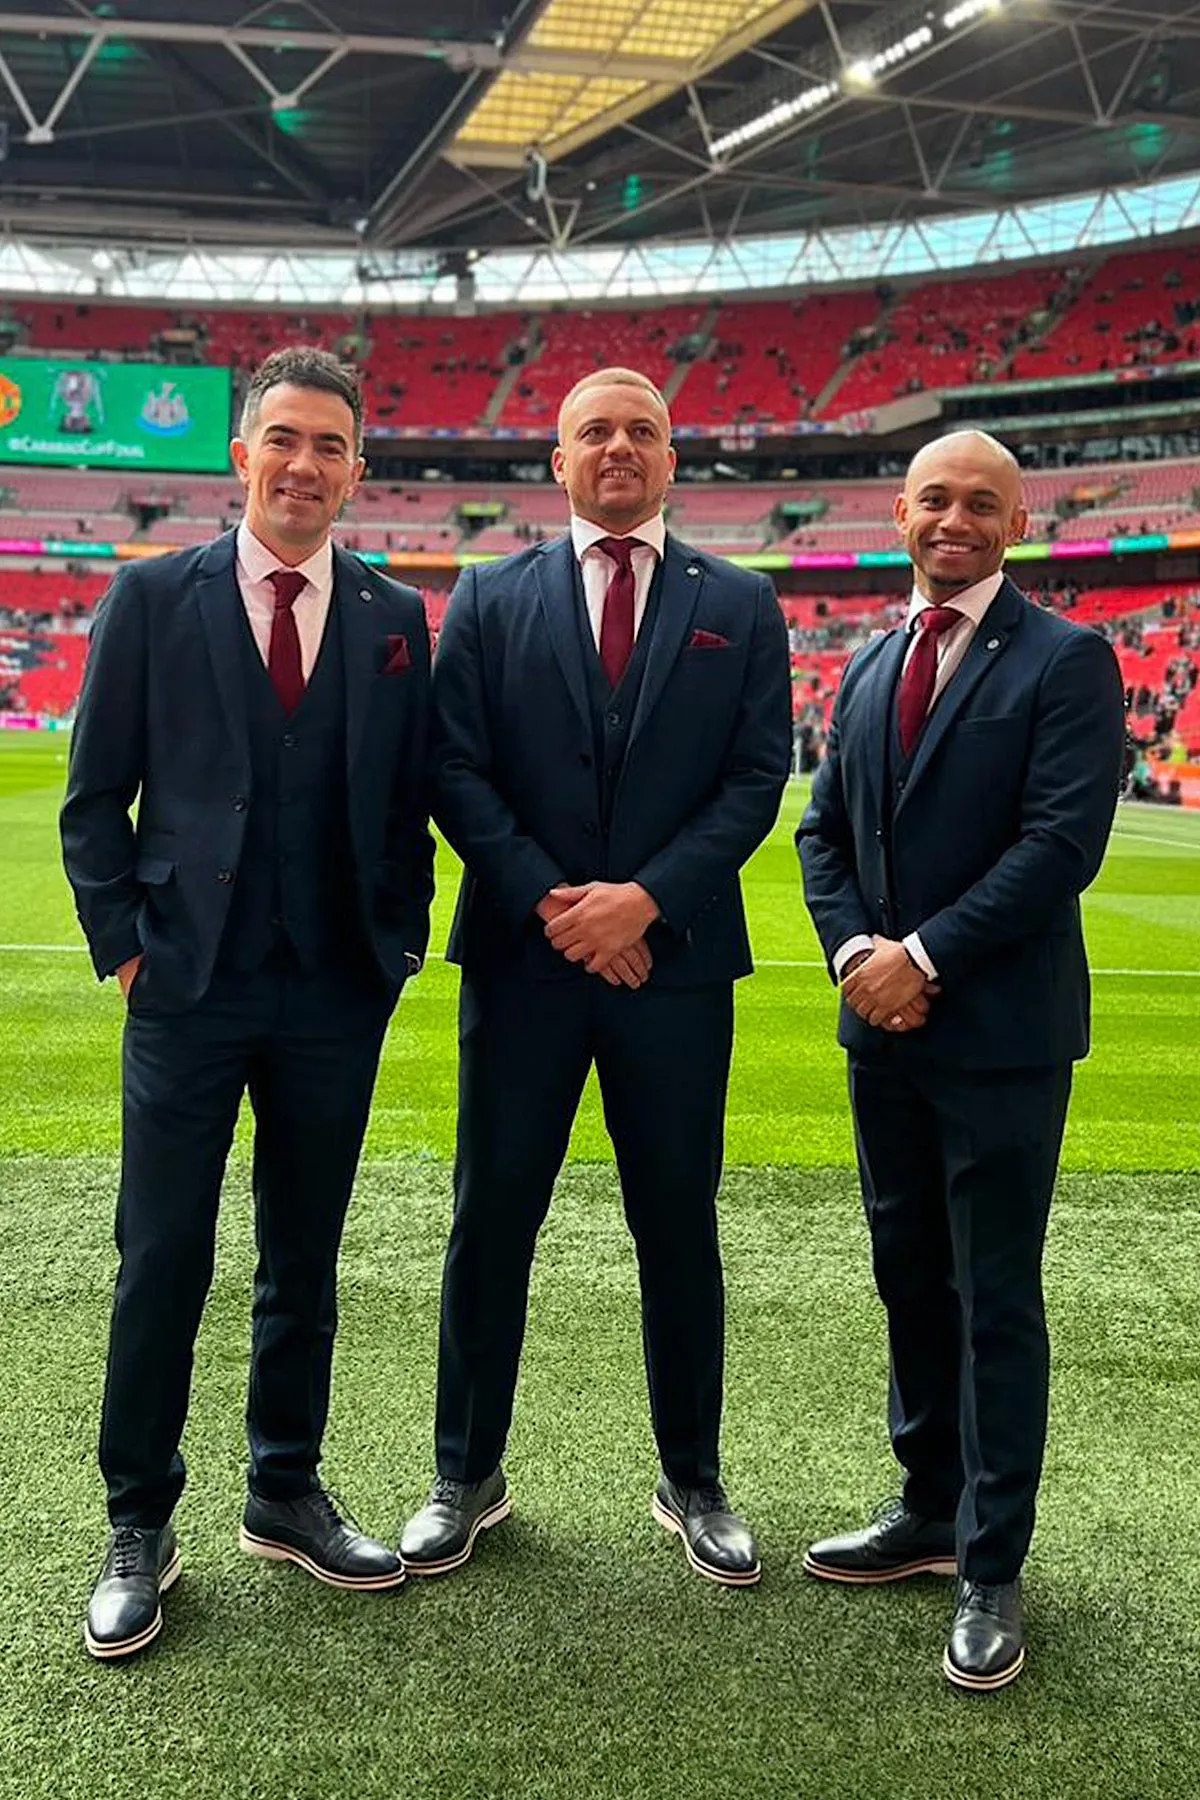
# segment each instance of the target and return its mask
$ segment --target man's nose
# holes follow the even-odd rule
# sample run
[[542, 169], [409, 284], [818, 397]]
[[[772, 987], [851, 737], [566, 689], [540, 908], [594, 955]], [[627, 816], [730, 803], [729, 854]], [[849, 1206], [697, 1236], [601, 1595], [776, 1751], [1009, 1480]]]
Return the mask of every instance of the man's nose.
[[611, 434], [606, 447], [607, 454], [625, 454], [632, 450], [633, 441], [625, 427], [615, 427]]
[[962, 505], [955, 503], [950, 506], [943, 515], [942, 528], [964, 536], [972, 535], [972, 523], [969, 513]]
[[289, 459], [289, 468], [294, 471], [310, 474], [316, 469], [316, 458], [312, 446], [301, 442], [293, 446]]

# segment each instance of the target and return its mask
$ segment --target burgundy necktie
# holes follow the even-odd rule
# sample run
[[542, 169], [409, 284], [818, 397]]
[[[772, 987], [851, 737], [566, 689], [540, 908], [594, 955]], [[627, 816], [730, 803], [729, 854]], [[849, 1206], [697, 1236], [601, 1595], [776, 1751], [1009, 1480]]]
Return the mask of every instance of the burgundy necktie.
[[600, 659], [610, 684], [614, 688], [619, 684], [631, 656], [634, 642], [635, 584], [632, 560], [633, 552], [640, 539], [606, 537], [598, 540], [597, 547], [617, 564], [604, 599], [599, 646]]
[[917, 742], [929, 711], [936, 683], [939, 637], [960, 622], [965, 616], [960, 610], [949, 607], [928, 607], [916, 616], [917, 640], [903, 672], [897, 700], [897, 716], [902, 753], [907, 757]]
[[307, 584], [307, 578], [296, 570], [280, 568], [271, 572], [267, 577], [275, 592], [275, 605], [270, 634], [267, 667], [272, 684], [286, 714], [291, 715], [299, 704], [305, 688], [299, 637], [293, 609], [295, 600]]

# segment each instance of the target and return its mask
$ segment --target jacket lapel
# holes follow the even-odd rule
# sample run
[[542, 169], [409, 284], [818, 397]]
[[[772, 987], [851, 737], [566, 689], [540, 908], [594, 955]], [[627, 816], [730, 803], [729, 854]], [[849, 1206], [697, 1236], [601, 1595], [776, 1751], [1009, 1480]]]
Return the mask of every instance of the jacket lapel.
[[978, 685], [1000, 661], [1018, 625], [1024, 601], [1020, 591], [1006, 579], [975, 632], [962, 662], [935, 706], [915, 749], [904, 792], [897, 799], [896, 813], [903, 808], [947, 733]]
[[706, 574], [704, 561], [681, 545], [668, 534], [665, 544], [657, 618], [650, 644], [641, 689], [630, 729], [630, 744], [636, 738], [661, 696], [668, 678], [690, 634], [693, 617]]
[[888, 737], [892, 726], [893, 700], [908, 641], [908, 633], [901, 627], [893, 630], [879, 647], [864, 700], [866, 710], [865, 737], [867, 752], [867, 769], [875, 800], [877, 813], [881, 816], [885, 808], [884, 773], [890, 763]]
[[225, 721], [240, 762], [248, 765], [249, 747], [242, 658], [242, 637], [248, 628], [236, 576], [236, 532], [230, 531], [215, 541], [202, 557], [196, 582], [195, 595]]
[[590, 730], [591, 719], [587, 680], [576, 617], [576, 575], [573, 545], [569, 535], [549, 544], [534, 560], [533, 572], [548, 638], [564, 679], [584, 725]]
[[361, 744], [377, 671], [377, 656], [380, 632], [373, 592], [361, 570], [347, 554], [334, 546], [334, 581], [331, 606], [336, 607], [341, 636], [343, 672], [345, 687], [347, 768], [353, 770]]

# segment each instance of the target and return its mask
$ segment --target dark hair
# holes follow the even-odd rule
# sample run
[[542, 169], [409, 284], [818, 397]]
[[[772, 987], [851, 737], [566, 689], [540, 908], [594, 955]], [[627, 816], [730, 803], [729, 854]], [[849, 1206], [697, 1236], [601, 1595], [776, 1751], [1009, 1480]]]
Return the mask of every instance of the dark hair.
[[353, 416], [355, 454], [361, 454], [363, 434], [363, 402], [360, 378], [355, 368], [342, 362], [330, 352], [313, 346], [294, 346], [274, 352], [265, 359], [255, 372], [245, 396], [240, 419], [240, 435], [244, 440], [250, 436], [257, 422], [262, 399], [268, 390], [277, 385], [284, 384], [331, 393], [345, 401]]

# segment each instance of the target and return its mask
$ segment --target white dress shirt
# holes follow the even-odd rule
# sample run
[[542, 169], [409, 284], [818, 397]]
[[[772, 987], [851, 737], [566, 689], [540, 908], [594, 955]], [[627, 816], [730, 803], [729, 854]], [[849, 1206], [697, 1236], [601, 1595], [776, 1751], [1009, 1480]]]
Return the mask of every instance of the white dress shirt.
[[640, 630], [655, 570], [664, 553], [666, 530], [664, 516], [660, 513], [638, 525], [631, 533], [616, 533], [572, 513], [570, 528], [573, 548], [580, 565], [589, 620], [595, 644], [599, 650], [605, 597], [617, 565], [599, 546], [600, 539], [611, 536], [627, 537], [635, 546], [631, 559], [635, 585], [634, 616], [634, 640]]
[[[256, 537], [243, 520], [236, 529], [236, 577], [250, 627], [265, 665], [267, 661], [276, 597], [268, 576], [285, 564]], [[306, 683], [310, 677], [321, 645], [333, 592], [333, 544], [328, 538], [310, 558], [296, 566], [296, 571], [306, 577], [307, 585], [299, 593], [292, 607], [300, 643], [302, 671]]]
[[[1004, 572], [1000, 571], [986, 577], [955, 595], [943, 604], [963, 614], [962, 622], [946, 629], [937, 637], [937, 667], [931, 711], [962, 662], [976, 631], [1004, 581]], [[929, 599], [914, 586], [907, 611], [905, 628], [911, 638], [901, 667], [906, 668], [915, 651], [918, 635], [916, 620], [921, 612], [940, 603]], [[871, 937], [859, 933], [846, 941], [835, 951], [832, 961], [835, 978], [840, 982], [846, 963], [859, 952], [873, 948]], [[937, 981], [937, 971], [925, 949], [918, 932], [912, 931], [903, 940], [904, 948], [928, 979]]]

